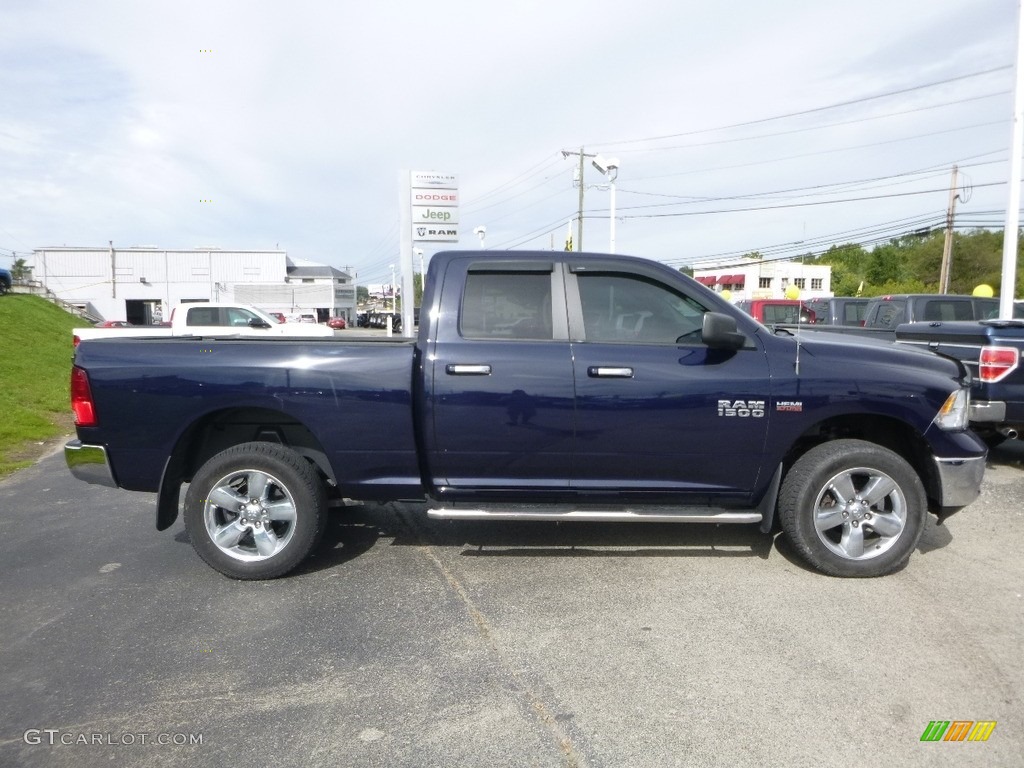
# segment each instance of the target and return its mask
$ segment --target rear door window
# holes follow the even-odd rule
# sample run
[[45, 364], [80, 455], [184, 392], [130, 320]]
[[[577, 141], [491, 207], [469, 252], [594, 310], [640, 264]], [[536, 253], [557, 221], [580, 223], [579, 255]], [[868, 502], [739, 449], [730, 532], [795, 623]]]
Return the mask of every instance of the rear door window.
[[924, 321], [941, 321], [974, 320], [973, 309], [970, 300], [965, 299], [958, 300], [943, 298], [922, 300], [923, 307], [921, 313], [920, 319]]
[[843, 304], [842, 311], [842, 323], [846, 325], [860, 325], [864, 318], [867, 305], [866, 302], [848, 302]]
[[467, 276], [460, 317], [460, 332], [465, 338], [484, 339], [515, 339], [548, 340], [553, 339], [551, 273], [534, 272], [469, 272]]
[[796, 324], [798, 321], [798, 309], [797, 305], [789, 305], [767, 304], [762, 307], [763, 317], [763, 321], [766, 325], [773, 324]]
[[879, 302], [874, 311], [874, 315], [870, 324], [874, 327], [894, 328], [905, 321], [905, 301], [901, 300]]
[[221, 324], [219, 307], [192, 307], [187, 310], [186, 326], [216, 326]]

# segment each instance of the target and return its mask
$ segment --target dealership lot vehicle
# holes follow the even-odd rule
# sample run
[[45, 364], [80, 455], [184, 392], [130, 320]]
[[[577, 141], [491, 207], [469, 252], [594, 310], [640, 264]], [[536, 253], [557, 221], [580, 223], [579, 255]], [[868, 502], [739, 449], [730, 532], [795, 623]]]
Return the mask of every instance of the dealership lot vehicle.
[[819, 325], [840, 326], [859, 326], [863, 325], [866, 309], [871, 299], [854, 297], [831, 297], [826, 298], [806, 300], [805, 304], [815, 315], [815, 323]]
[[1021, 359], [1024, 354], [1024, 319], [997, 320], [910, 323], [899, 326], [896, 330], [897, 342], [922, 347], [962, 361], [971, 373], [972, 396], [969, 418], [973, 428], [991, 445], [1024, 434], [1024, 370], [1021, 366]]
[[904, 323], [938, 321], [969, 320], [979, 320], [998, 316], [998, 299], [960, 295], [934, 294], [903, 294], [882, 296], [871, 300], [865, 312], [865, 327], [895, 331], [896, 327]]
[[737, 307], [766, 325], [806, 323], [817, 323], [816, 312], [806, 303], [798, 300], [780, 299], [755, 299], [735, 302]]
[[437, 519], [757, 523], [766, 534], [777, 518], [803, 559], [825, 574], [874, 577], [903, 568], [917, 544], [930, 511], [944, 518], [975, 500], [984, 470], [985, 445], [966, 428], [969, 389], [965, 366], [927, 352], [825, 337], [807, 339], [771, 332], [702, 285], [658, 263], [626, 257], [542, 252], [450, 252], [434, 255], [424, 297], [425, 319], [415, 340], [107, 339], [78, 346], [71, 379], [78, 438], [66, 447], [67, 464], [80, 479], [157, 494], [157, 528], [166, 529], [177, 519], [181, 484], [189, 483], [183, 514], [196, 552], [212, 567], [236, 579], [273, 578], [294, 569], [315, 549], [327, 523], [328, 499], [400, 500], [425, 498]]
[[152, 338], [161, 337], [186, 336], [190, 337], [216, 335], [220, 336], [289, 337], [333, 337], [331, 329], [322, 326], [303, 324], [286, 324], [252, 306], [210, 302], [196, 302], [177, 306], [172, 310], [170, 324], [157, 326], [108, 327], [76, 328], [73, 332], [75, 346], [83, 340], [132, 336]]

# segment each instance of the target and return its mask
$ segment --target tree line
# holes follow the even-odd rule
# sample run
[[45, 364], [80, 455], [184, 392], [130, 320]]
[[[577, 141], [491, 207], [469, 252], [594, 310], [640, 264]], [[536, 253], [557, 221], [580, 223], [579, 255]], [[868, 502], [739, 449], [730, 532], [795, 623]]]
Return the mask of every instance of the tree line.
[[[906, 235], [869, 250], [858, 244], [851, 243], [834, 245], [820, 255], [807, 254], [804, 263], [832, 266], [832, 290], [836, 296], [872, 296], [902, 293], [939, 293], [945, 232], [940, 230], [924, 235]], [[1003, 231], [976, 229], [953, 234], [949, 294], [971, 294], [978, 285], [989, 285], [998, 297], [1001, 290]], [[1024, 295], [1024, 276], [1019, 266], [1016, 272], [1015, 297]], [[1018, 242], [1018, 264], [1020, 263], [1024, 243]]]
[[[835, 244], [820, 254], [809, 253], [786, 260], [832, 267], [831, 287], [835, 296], [873, 296], [907, 293], [939, 293], [945, 230], [937, 230], [922, 234], [908, 234], [868, 250], [858, 243]], [[978, 285], [989, 285], [998, 298], [1001, 289], [1003, 230], [974, 229], [966, 232], [954, 232], [953, 237], [949, 293], [970, 295]], [[1020, 265], [1024, 249], [1024, 240], [1018, 240], [1018, 264], [1014, 297], [1024, 297], [1024, 270]], [[744, 259], [761, 261], [765, 258], [759, 251], [744, 254]], [[692, 276], [693, 268], [685, 265], [679, 271]]]

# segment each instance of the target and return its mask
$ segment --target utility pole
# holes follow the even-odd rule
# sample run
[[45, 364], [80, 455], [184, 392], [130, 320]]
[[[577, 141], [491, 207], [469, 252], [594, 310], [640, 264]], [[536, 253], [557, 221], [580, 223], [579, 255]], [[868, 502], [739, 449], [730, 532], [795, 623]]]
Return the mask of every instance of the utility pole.
[[954, 222], [956, 202], [958, 198], [957, 191], [958, 166], [953, 165], [947, 211], [945, 236], [940, 275], [940, 293], [948, 294], [951, 275], [951, 266]]
[[578, 177], [575, 181], [578, 185], [579, 189], [578, 202], [578, 218], [577, 241], [574, 245], [574, 251], [583, 252], [583, 220], [584, 198], [585, 183], [584, 182], [584, 168], [585, 158], [589, 157], [591, 158], [596, 157], [596, 153], [585, 153], [583, 146], [577, 151], [572, 151], [562, 150], [563, 157], [567, 158], [571, 155], [578, 155], [579, 159]]

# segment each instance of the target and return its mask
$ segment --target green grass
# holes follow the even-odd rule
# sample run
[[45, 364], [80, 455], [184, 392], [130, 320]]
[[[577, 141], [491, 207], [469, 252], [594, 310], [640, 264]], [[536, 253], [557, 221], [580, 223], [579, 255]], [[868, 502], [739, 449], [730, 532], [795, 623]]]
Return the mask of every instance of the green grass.
[[19, 294], [9, 294], [0, 298], [0, 477], [32, 462], [23, 457], [28, 447], [66, 431], [70, 412], [69, 393], [69, 379], [73, 349], [71, 328], [87, 325], [83, 320], [38, 297]]

